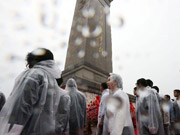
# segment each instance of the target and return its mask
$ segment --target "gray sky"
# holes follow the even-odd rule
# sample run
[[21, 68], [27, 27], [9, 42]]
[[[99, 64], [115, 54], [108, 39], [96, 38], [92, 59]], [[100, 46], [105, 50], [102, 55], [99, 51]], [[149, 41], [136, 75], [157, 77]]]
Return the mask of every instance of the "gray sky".
[[[136, 80], [142, 77], [152, 79], [155, 85], [159, 86], [161, 94], [170, 94], [172, 97], [174, 88], [180, 88], [180, 41], [179, 37], [180, 33], [180, 7], [179, 9], [180, 1], [178, 0], [114, 0], [111, 5], [112, 38], [113, 54], [113, 68], [114, 72], [120, 74], [123, 78], [125, 91], [132, 94], [133, 87], [135, 86]], [[16, 76], [25, 69], [25, 57], [28, 52], [38, 47], [46, 47], [53, 51], [55, 58], [58, 63], [60, 68], [63, 70], [64, 66], [67, 47], [74, 9], [76, 0], [7, 0], [0, 3], [0, 51], [1, 49], [0, 58], [1, 63], [0, 66], [0, 89], [6, 96], [10, 95]]]

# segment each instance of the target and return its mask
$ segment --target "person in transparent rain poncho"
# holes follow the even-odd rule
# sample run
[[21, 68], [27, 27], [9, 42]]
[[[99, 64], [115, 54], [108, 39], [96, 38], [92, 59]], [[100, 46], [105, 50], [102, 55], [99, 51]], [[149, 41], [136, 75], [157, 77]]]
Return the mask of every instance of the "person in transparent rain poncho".
[[101, 82], [100, 88], [101, 94], [102, 92], [101, 100], [99, 105], [98, 118], [97, 128], [96, 135], [102, 135], [103, 131], [103, 124], [104, 120], [105, 110], [106, 105], [105, 105], [107, 97], [109, 96], [109, 90], [106, 82], [102, 83]]
[[67, 90], [71, 100], [70, 111], [69, 129], [69, 135], [81, 135], [85, 134], [83, 132], [85, 126], [86, 118], [86, 98], [84, 94], [77, 89], [77, 85], [74, 79], [71, 78], [67, 81], [65, 90]]
[[17, 77], [13, 90], [3, 108], [0, 114], [0, 135], [54, 135], [56, 131], [55, 127], [61, 127], [57, 121], [56, 123], [56, 117], [60, 118], [61, 113], [57, 112], [57, 109], [59, 104], [60, 98], [64, 93], [60, 92], [59, 86], [58, 85], [56, 79], [61, 77], [61, 72], [55, 63], [52, 52], [47, 49], [40, 48], [33, 51], [27, 55], [27, 65], [29, 68], [23, 72]]
[[69, 125], [70, 105], [71, 101], [70, 103], [70, 97], [67, 92], [67, 91], [62, 90], [61, 87], [61, 86], [63, 82], [63, 78], [62, 77], [57, 79], [56, 80], [60, 88], [58, 91], [58, 94], [60, 94], [60, 99], [56, 106], [57, 106], [57, 110], [55, 110], [56, 112], [56, 125], [55, 130], [56, 128], [56, 134], [59, 135], [69, 135]]
[[146, 80], [144, 78], [137, 80], [137, 81], [136, 85], [137, 89], [138, 98], [136, 98], [136, 118], [138, 130], [138, 133], [141, 135], [164, 135], [164, 131], [162, 118], [160, 108], [158, 99], [156, 95], [156, 94], [152, 88], [148, 87]]
[[106, 106], [106, 110], [103, 127], [103, 135], [134, 135], [134, 129], [130, 112], [130, 107], [129, 98], [127, 94], [123, 91], [123, 86], [122, 79], [119, 75], [111, 73], [107, 83], [109, 88], [109, 96], [107, 100]]
[[162, 103], [162, 107], [163, 111], [162, 114], [164, 127], [164, 131], [165, 135], [173, 135], [173, 133], [171, 133], [171, 124], [173, 121], [173, 104], [172, 104], [170, 95], [164, 95], [164, 98]]

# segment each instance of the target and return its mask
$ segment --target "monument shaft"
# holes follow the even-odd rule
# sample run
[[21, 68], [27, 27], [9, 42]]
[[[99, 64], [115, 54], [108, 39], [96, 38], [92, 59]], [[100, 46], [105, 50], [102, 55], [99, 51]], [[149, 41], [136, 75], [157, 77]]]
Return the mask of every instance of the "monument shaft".
[[110, 0], [77, 0], [75, 10], [71, 31], [69, 40], [69, 44], [66, 59], [65, 70], [63, 71], [63, 75], [65, 82], [68, 78], [72, 77], [77, 80], [78, 86], [80, 90], [86, 93], [93, 94], [101, 94], [99, 89], [101, 83], [107, 81], [108, 76], [111, 71], [112, 73], [112, 51], [111, 34], [111, 30], [110, 26], [107, 22], [107, 17], [109, 16]]

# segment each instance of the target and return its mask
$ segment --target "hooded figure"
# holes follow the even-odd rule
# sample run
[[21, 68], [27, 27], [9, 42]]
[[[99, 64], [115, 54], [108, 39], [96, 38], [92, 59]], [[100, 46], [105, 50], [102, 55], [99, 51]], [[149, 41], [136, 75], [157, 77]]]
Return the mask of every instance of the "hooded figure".
[[61, 115], [57, 111], [58, 106], [60, 101], [60, 97], [65, 94], [60, 92], [60, 90], [56, 81], [56, 78], [60, 78], [61, 72], [58, 68], [54, 62], [53, 54], [49, 50], [41, 48], [42, 49], [37, 49], [27, 55], [27, 60], [29, 69], [21, 73], [15, 82], [14, 88], [2, 110], [0, 114], [0, 135], [10, 134], [12, 133], [16, 135], [51, 135], [55, 134], [56, 120], [56, 116]]
[[[67, 91], [65, 91], [60, 88], [58, 92], [60, 95], [60, 100], [57, 106], [58, 106], [57, 110], [54, 111], [57, 112], [56, 115], [56, 134], [59, 135], [69, 135], [69, 125], [70, 109], [70, 96], [69, 96]], [[63, 82], [63, 78], [62, 77], [58, 79], [56, 79], [56, 80], [58, 84], [59, 88]]]
[[69, 129], [69, 134], [72, 135], [83, 135], [83, 130], [85, 126], [86, 116], [86, 98], [84, 94], [77, 89], [77, 85], [74, 79], [73, 80], [72, 78], [68, 80], [66, 86], [66, 90], [67, 90], [71, 100], [70, 111]]
[[110, 91], [110, 95], [107, 100], [106, 106], [106, 110], [104, 122], [103, 127], [103, 135], [134, 135], [134, 129], [130, 112], [130, 107], [129, 98], [127, 94], [122, 90], [123, 88], [122, 78], [119, 75], [115, 74], [110, 74], [110, 76], [107, 83]]

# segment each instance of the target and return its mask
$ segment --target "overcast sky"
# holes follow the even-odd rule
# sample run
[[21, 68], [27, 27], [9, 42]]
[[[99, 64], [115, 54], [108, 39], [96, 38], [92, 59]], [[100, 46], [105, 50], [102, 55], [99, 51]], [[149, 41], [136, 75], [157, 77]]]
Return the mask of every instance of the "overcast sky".
[[[113, 71], [121, 75], [124, 82], [124, 90], [127, 92], [132, 94], [133, 88], [135, 86], [136, 80], [142, 77], [152, 79], [155, 85], [159, 86], [161, 94], [169, 94], [173, 97], [173, 90], [180, 87], [180, 27], [179, 28], [180, 20], [180, 7], [179, 9], [180, 1], [178, 0], [114, 0], [111, 5], [112, 38], [113, 56]], [[0, 58], [1, 63], [0, 66], [0, 88], [3, 93], [5, 93], [6, 97], [10, 94], [16, 77], [25, 69], [25, 62], [24, 60], [27, 53], [38, 47], [46, 47], [53, 51], [56, 60], [62, 71], [64, 68], [65, 58], [74, 9], [76, 1], [74, 0], [7, 0], [0, 3], [0, 51], [1, 49]]]

